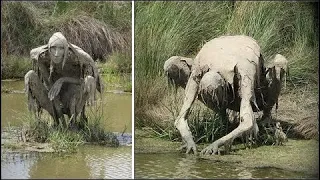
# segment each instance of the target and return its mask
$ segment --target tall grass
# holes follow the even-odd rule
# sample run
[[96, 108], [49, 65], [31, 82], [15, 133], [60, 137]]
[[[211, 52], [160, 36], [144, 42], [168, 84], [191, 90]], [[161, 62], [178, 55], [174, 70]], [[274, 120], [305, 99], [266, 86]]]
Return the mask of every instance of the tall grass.
[[[189, 57], [194, 57], [203, 45], [206, 42], [221, 35], [236, 35], [240, 34], [250, 36], [256, 39], [260, 45], [267, 64], [269, 63], [274, 55], [279, 53], [288, 58], [290, 71], [289, 86], [302, 86], [309, 83], [314, 84], [318, 82], [318, 72], [319, 60], [318, 51], [319, 47], [318, 36], [318, 27], [316, 13], [316, 9], [317, 3], [298, 2], [220, 2], [139, 2], [135, 3], [135, 110], [136, 124], [140, 126], [153, 126], [155, 122], [162, 121], [166, 122], [166, 119], [156, 118], [152, 119], [152, 114], [158, 114], [158, 117], [167, 117], [168, 111], [162, 109], [164, 100], [169, 96], [177, 96], [165, 94], [168, 91], [163, 74], [163, 64], [170, 56], [177, 55]], [[190, 121], [190, 127], [196, 128], [204, 125], [196, 121]], [[198, 115], [194, 110], [190, 116], [196, 116], [200, 119], [205, 115]], [[160, 129], [156, 128], [158, 132], [162, 132], [165, 126]], [[169, 104], [168, 107], [173, 108], [176, 104]], [[220, 129], [220, 135], [225, 130]]]
[[136, 3], [135, 15], [135, 43], [136, 41], [135, 52], [137, 75], [141, 75], [154, 76], [162, 73], [163, 62], [171, 56], [179, 54], [190, 55], [195, 53], [200, 47], [203, 42], [223, 33], [218, 29], [227, 21], [230, 2], [153, 2], [155, 3], [146, 2], [144, 3]]
[[38, 32], [43, 26], [37, 13], [35, 8], [32, 3], [27, 2], [23, 3], [1, 2], [1, 49], [2, 53], [7, 54], [28, 54], [32, 47], [37, 41], [41, 41], [41, 33]]
[[1, 77], [2, 79], [17, 78], [23, 78], [26, 73], [31, 69], [32, 65], [32, 64], [29, 58], [13, 55], [2, 55], [1, 58]]
[[[30, 50], [39, 46], [46, 44], [53, 33], [59, 31], [63, 33], [70, 43], [75, 44], [83, 49], [95, 60], [106, 62], [112, 54], [117, 53], [130, 54], [131, 50], [131, 2], [62, 2], [1, 2], [1, 30], [1, 46], [2, 56], [14, 55], [16, 56], [29, 57]], [[126, 61], [126, 66], [131, 66], [131, 56], [130, 61]], [[124, 63], [119, 61], [119, 64]], [[8, 69], [10, 72], [12, 69]]]

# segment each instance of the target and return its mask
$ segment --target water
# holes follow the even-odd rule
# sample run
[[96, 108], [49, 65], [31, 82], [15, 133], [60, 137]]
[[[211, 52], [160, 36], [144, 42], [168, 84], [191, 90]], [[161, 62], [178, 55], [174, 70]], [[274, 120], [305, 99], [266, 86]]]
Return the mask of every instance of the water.
[[[132, 95], [126, 93], [122, 94], [108, 93], [103, 93], [103, 115], [106, 119], [104, 120], [105, 129], [110, 131], [121, 132], [126, 131], [124, 132], [131, 133], [132, 131], [132, 107]], [[27, 98], [25, 94], [7, 93], [1, 93], [1, 127], [13, 126], [17, 126], [22, 124], [25, 116], [29, 113], [27, 107]], [[24, 85], [23, 81], [1, 81], [2, 88], [6, 89], [17, 90], [22, 92], [24, 89]], [[88, 113], [91, 113], [90, 108], [87, 108]]]
[[193, 179], [198, 178], [242, 178], [246, 179], [251, 178], [300, 178], [313, 177], [303, 173], [297, 172], [293, 172], [275, 168], [268, 167], [266, 168], [247, 168], [243, 167], [240, 163], [228, 163], [222, 162], [203, 159], [193, 156], [177, 153], [149, 154], [142, 154], [136, 153], [134, 158], [135, 172], [135, 178], [175, 178], [184, 179], [189, 178]]
[[[63, 155], [52, 153], [9, 152], [1, 150], [1, 178], [9, 179], [46, 178], [90, 178], [97, 179], [106, 178], [110, 179], [121, 178], [131, 178], [132, 174], [132, 146], [121, 146], [118, 148], [114, 148], [99, 146], [87, 145], [79, 148], [79, 152], [73, 154]], [[132, 129], [131, 120], [132, 113], [131, 110], [131, 94], [122, 94], [104, 93], [103, 106], [104, 124], [106, 130], [114, 132], [122, 132], [131, 133]], [[11, 94], [1, 93], [1, 128], [9, 126], [18, 126], [23, 123], [24, 117], [28, 115], [27, 104], [27, 98], [25, 94]], [[23, 91], [24, 87], [23, 81], [2, 81], [2, 88], [13, 90]]]
[[59, 155], [52, 153], [30, 153], [2, 152], [1, 167], [1, 178], [9, 179], [44, 178], [59, 178], [57, 179], [71, 178], [100, 179], [131, 178], [131, 147], [124, 146], [117, 148], [110, 148], [99, 146], [90, 146], [79, 147], [79, 151], [75, 154], [65, 155]]

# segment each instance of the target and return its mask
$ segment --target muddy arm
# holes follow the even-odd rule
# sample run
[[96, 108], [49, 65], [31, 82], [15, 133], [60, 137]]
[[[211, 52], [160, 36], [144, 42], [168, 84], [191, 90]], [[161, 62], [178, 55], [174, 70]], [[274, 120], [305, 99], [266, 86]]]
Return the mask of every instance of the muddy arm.
[[78, 58], [78, 60], [81, 66], [84, 66], [84, 74], [87, 78], [87, 76], [93, 76], [96, 81], [96, 89], [101, 93], [103, 89], [103, 86], [100, 75], [97, 68], [95, 63], [93, 59], [92, 59], [90, 55], [77, 46], [73, 44], [69, 43], [69, 46], [70, 48], [75, 54]]
[[197, 93], [199, 85], [195, 80], [193, 77], [194, 77], [195, 72], [192, 72], [191, 76], [188, 81], [185, 93], [185, 97], [183, 105], [181, 109], [178, 117], [175, 121], [175, 126], [179, 131], [181, 135], [184, 142], [187, 143], [181, 148], [187, 148], [186, 154], [187, 153], [189, 153], [192, 149], [195, 155], [196, 153], [197, 155], [197, 151], [195, 143], [193, 139], [193, 137], [188, 125], [187, 120], [186, 118], [190, 109], [190, 108], [194, 101], [197, 96]]
[[83, 80], [75, 78], [69, 77], [63, 77], [59, 79], [58, 79], [53, 85], [48, 94], [48, 98], [52, 101], [59, 93], [63, 84], [64, 83], [68, 83], [75, 84], [79, 85], [82, 84]]

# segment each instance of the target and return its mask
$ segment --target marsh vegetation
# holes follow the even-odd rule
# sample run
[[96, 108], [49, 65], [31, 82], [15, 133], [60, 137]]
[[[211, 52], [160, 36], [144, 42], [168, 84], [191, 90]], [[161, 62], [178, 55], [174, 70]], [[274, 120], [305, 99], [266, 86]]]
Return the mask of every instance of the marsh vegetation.
[[[157, 2], [153, 3], [147, 2], [141, 2], [135, 4], [135, 44], [135, 128], [150, 128], [155, 137], [161, 137], [171, 140], [181, 141], [173, 124], [182, 105], [184, 91], [179, 88], [177, 93], [169, 86], [164, 75], [163, 68], [164, 62], [172, 56], [181, 56], [194, 58], [204, 43], [221, 35], [235, 35], [242, 34], [250, 36], [257, 40], [261, 47], [263, 56], [265, 60], [265, 64], [269, 64], [274, 55], [278, 53], [283, 55], [288, 59], [289, 73], [287, 80], [287, 88], [281, 92], [277, 114], [273, 113], [273, 119], [282, 122], [284, 131], [291, 138], [318, 138], [318, 129], [317, 110], [318, 77], [319, 55], [317, 3], [297, 2]], [[219, 138], [226, 134], [232, 127], [215, 112], [197, 102], [192, 109], [188, 119], [191, 130], [195, 136], [195, 141], [207, 143]], [[266, 132], [259, 134], [265, 138]]]
[[[76, 44], [87, 52], [97, 62], [106, 90], [126, 91], [131, 93], [131, 3], [123, 2], [81, 2], [77, 3], [69, 2], [2, 2], [1, 7], [2, 11], [1, 16], [1, 27], [3, 30], [1, 34], [1, 63], [2, 79], [21, 79], [32, 67], [32, 62], [30, 58], [30, 50], [34, 48], [48, 43], [48, 39], [53, 33], [58, 31], [63, 33], [71, 43]], [[112, 146], [118, 146], [119, 144], [115, 135], [109, 130], [105, 130], [104, 122], [107, 118], [103, 114], [101, 104], [90, 109], [89, 122], [80, 132], [66, 129], [59, 126], [55, 128], [52, 124], [52, 119], [45, 115], [38, 119], [33, 116], [24, 114], [24, 125], [18, 129], [25, 137], [24, 141], [29, 141], [41, 143], [50, 143], [55, 151], [64, 152], [75, 152], [79, 145], [89, 142]], [[1, 93], [12, 93], [12, 89], [3, 87]]]

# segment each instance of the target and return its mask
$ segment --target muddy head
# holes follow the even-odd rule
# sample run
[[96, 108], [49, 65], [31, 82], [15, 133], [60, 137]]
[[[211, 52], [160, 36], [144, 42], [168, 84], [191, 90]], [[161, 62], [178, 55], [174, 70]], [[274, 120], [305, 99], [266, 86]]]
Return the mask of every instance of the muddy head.
[[60, 64], [62, 61], [62, 68], [63, 68], [67, 58], [68, 52], [68, 44], [67, 40], [61, 32], [57, 32], [53, 34], [49, 40], [48, 45], [50, 58], [52, 62], [56, 64]]
[[190, 58], [188, 58], [180, 56], [171, 56], [164, 64], [164, 71], [168, 79], [168, 82], [173, 85], [177, 87], [180, 87], [185, 88], [191, 73], [191, 69], [193, 62], [194, 61]]

